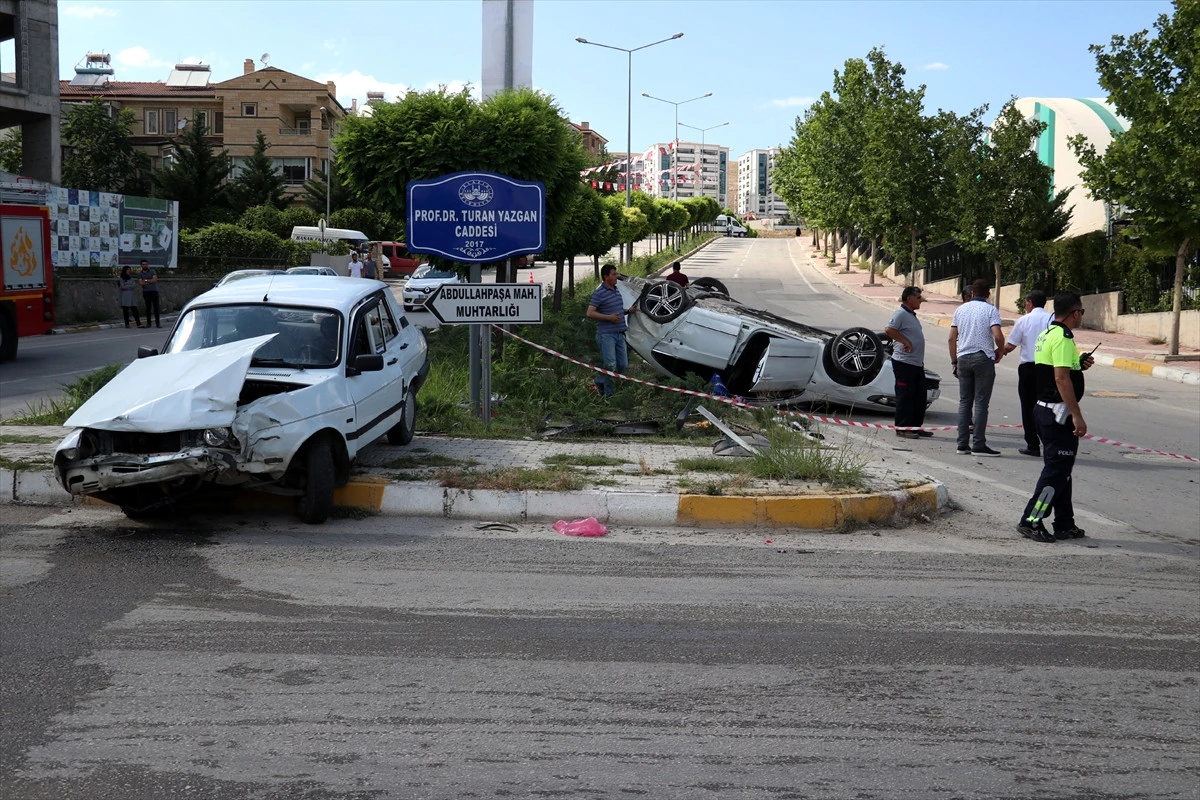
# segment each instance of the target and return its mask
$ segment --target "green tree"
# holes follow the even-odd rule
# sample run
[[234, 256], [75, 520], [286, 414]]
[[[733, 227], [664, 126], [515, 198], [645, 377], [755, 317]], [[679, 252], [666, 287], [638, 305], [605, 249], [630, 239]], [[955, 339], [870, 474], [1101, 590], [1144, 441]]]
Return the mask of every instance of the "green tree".
[[272, 158], [266, 155], [266, 151], [271, 147], [262, 131], [258, 130], [256, 134], [256, 141], [251, 155], [245, 160], [237, 177], [228, 187], [230, 207], [238, 214], [251, 207], [268, 205], [280, 209], [286, 207], [290, 202], [285, 195], [285, 182], [281, 173], [276, 170]]
[[1067, 193], [1051, 194], [1052, 169], [1040, 162], [1033, 145], [1044, 128], [1044, 122], [1026, 119], [1011, 100], [1002, 110], [987, 137], [976, 135], [970, 167], [958, 175], [962, 208], [956, 237], [966, 249], [986, 255], [994, 266], [995, 303], [999, 306], [1004, 265], [1013, 271], [1040, 256], [1045, 244], [1064, 228], [1070, 212], [1063, 209]]
[[374, 103], [372, 117], [347, 117], [336, 139], [339, 168], [349, 187], [356, 191], [369, 207], [387, 212], [400, 221], [407, 218], [406, 186], [410, 180], [433, 178], [459, 171], [490, 171], [521, 180], [540, 181], [545, 187], [547, 241], [557, 234], [557, 227], [565, 223], [566, 211], [574, 195], [582, 189], [579, 175], [586, 161], [578, 136], [549, 97], [528, 89], [497, 93], [481, 103], [474, 102], [467, 90], [452, 94], [443, 90], [411, 94], [393, 103]]
[[366, 234], [371, 241], [391, 241], [398, 233], [395, 222], [389, 214], [362, 207], [347, 207], [333, 212], [329, 221], [330, 227], [358, 230]]
[[1155, 23], [1157, 36], [1151, 40], [1146, 29], [1130, 36], [1114, 35], [1106, 51], [1102, 45], [1093, 45], [1100, 85], [1109, 92], [1108, 99], [1131, 124], [1128, 131], [1116, 134], [1103, 156], [1080, 135], [1070, 141], [1084, 168], [1082, 179], [1093, 197], [1130, 209], [1134, 227], [1150, 244], [1168, 246], [1176, 253], [1172, 305], [1173, 321], [1168, 343], [1170, 354], [1178, 354], [1184, 278], [1189, 247], [1200, 235], [1200, 87], [1196, 75], [1200, 41], [1200, 0], [1176, 0], [1173, 16], [1160, 15]]
[[[349, 207], [360, 207], [364, 205], [356, 193], [346, 186], [340, 177], [335, 156], [333, 168], [333, 178], [328, 197], [330, 213]], [[324, 171], [314, 168], [312, 177], [304, 183], [304, 199], [307, 206], [319, 216], [325, 216], [326, 208], [326, 183], [327, 177]]]
[[238, 219], [237, 225], [248, 230], [266, 230], [282, 238], [290, 237], [291, 226], [287, 224], [282, 211], [272, 205], [258, 205], [246, 209]]
[[136, 119], [134, 113], [126, 108], [110, 113], [109, 105], [97, 97], [88, 102], [67, 104], [62, 113], [61, 139], [63, 148], [62, 179], [65, 186], [92, 191], [120, 193], [143, 196], [148, 194], [150, 161], [147, 155], [134, 149], [129, 138]]
[[227, 151], [223, 149], [218, 152], [205, 137], [207, 131], [202, 118], [187, 126], [182, 136], [176, 137], [176, 157], [170, 165], [153, 173], [152, 178], [156, 197], [179, 201], [181, 226], [189, 228], [202, 227], [208, 222], [219, 221], [228, 215], [225, 180], [230, 171], [230, 159]]
[[15, 174], [21, 174], [23, 159], [23, 151], [22, 128], [17, 125], [0, 132], [0, 170]]
[[[578, 253], [590, 253], [603, 244], [607, 244], [611, 229], [603, 201], [597, 192], [589, 187], [584, 187], [573, 198], [567, 209], [567, 223], [558, 227], [555, 236], [550, 238], [543, 255], [556, 263], [556, 274], [552, 307], [557, 312], [562, 308], [563, 286], [567, 287], [570, 297], [574, 298], [574, 260]], [[569, 264], [569, 273], [564, 276], [564, 263]]]

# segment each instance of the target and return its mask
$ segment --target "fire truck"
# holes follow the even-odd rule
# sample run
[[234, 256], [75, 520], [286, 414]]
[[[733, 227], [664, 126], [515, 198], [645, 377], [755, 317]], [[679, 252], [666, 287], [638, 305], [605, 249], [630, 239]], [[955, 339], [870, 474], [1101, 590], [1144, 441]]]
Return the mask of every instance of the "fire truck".
[[49, 212], [47, 207], [0, 204], [0, 265], [3, 275], [3, 284], [0, 288], [0, 361], [15, 360], [18, 346], [18, 337], [48, 333], [54, 325], [53, 274], [51, 258]]

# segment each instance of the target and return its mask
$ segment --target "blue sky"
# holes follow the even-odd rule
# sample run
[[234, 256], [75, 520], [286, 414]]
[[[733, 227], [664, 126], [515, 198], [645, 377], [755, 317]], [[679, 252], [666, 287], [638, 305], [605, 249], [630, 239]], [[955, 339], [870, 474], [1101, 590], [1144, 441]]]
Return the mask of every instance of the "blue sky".
[[[684, 37], [633, 54], [632, 138], [634, 151], [674, 137], [675, 108], [640, 96], [643, 92], [673, 101], [714, 94], [679, 107], [679, 122], [708, 130], [705, 141], [728, 146], [735, 158], [750, 149], [789, 143], [797, 116], [832, 83], [833, 70], [879, 46], [907, 69], [907, 85], [927, 85], [926, 110], [945, 108], [962, 113], [987, 103], [989, 121], [1011, 96], [1103, 97], [1088, 46], [1151, 27], [1158, 13], [1171, 13], [1171, 3], [1158, 0], [942, 0], [938, 2], [883, 1], [711, 0], [534, 0], [533, 85], [553, 97], [572, 122], [585, 121], [609, 140], [609, 150], [625, 150], [628, 86], [626, 54], [576, 43], [576, 37], [630, 49], [682, 32]], [[270, 54], [270, 65], [321, 81], [335, 80], [342, 105], [365, 101], [367, 91], [382, 90], [389, 101], [408, 89], [480, 87], [482, 0], [59, 0], [60, 77], [67, 78], [89, 50], [111, 53], [118, 80], [165, 80], [173, 63], [203, 61], [211, 66], [214, 82], [241, 75], [244, 60]], [[680, 127], [680, 139], [700, 139], [699, 131]]]

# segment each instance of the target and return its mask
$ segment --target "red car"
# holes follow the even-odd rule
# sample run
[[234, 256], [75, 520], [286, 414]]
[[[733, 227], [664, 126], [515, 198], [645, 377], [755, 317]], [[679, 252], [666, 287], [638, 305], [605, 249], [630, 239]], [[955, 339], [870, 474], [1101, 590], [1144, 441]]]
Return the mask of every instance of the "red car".
[[374, 243], [379, 245], [383, 256], [387, 258], [390, 264], [384, 277], [393, 276], [410, 276], [423, 262], [416, 256], [408, 252], [404, 244], [399, 242], [386, 241]]

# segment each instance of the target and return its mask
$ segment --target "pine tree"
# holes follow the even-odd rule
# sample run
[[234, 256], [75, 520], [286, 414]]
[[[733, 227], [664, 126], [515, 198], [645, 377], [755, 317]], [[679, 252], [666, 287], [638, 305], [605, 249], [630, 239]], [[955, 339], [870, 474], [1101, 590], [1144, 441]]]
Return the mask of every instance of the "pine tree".
[[231, 164], [228, 151], [223, 149], [217, 152], [212, 144], [204, 138], [207, 130], [202, 118], [187, 127], [182, 135], [176, 139], [176, 157], [169, 166], [155, 171], [151, 176], [156, 197], [179, 201], [181, 226], [187, 228], [199, 227], [213, 221], [222, 221], [229, 216], [225, 181], [230, 171]]
[[273, 160], [265, 153], [271, 146], [266, 140], [262, 131], [258, 129], [252, 154], [246, 159], [238, 176], [229, 186], [230, 205], [234, 212], [239, 214], [249, 208], [268, 205], [283, 210], [290, 202], [285, 195], [285, 184], [283, 176], [274, 168]]

